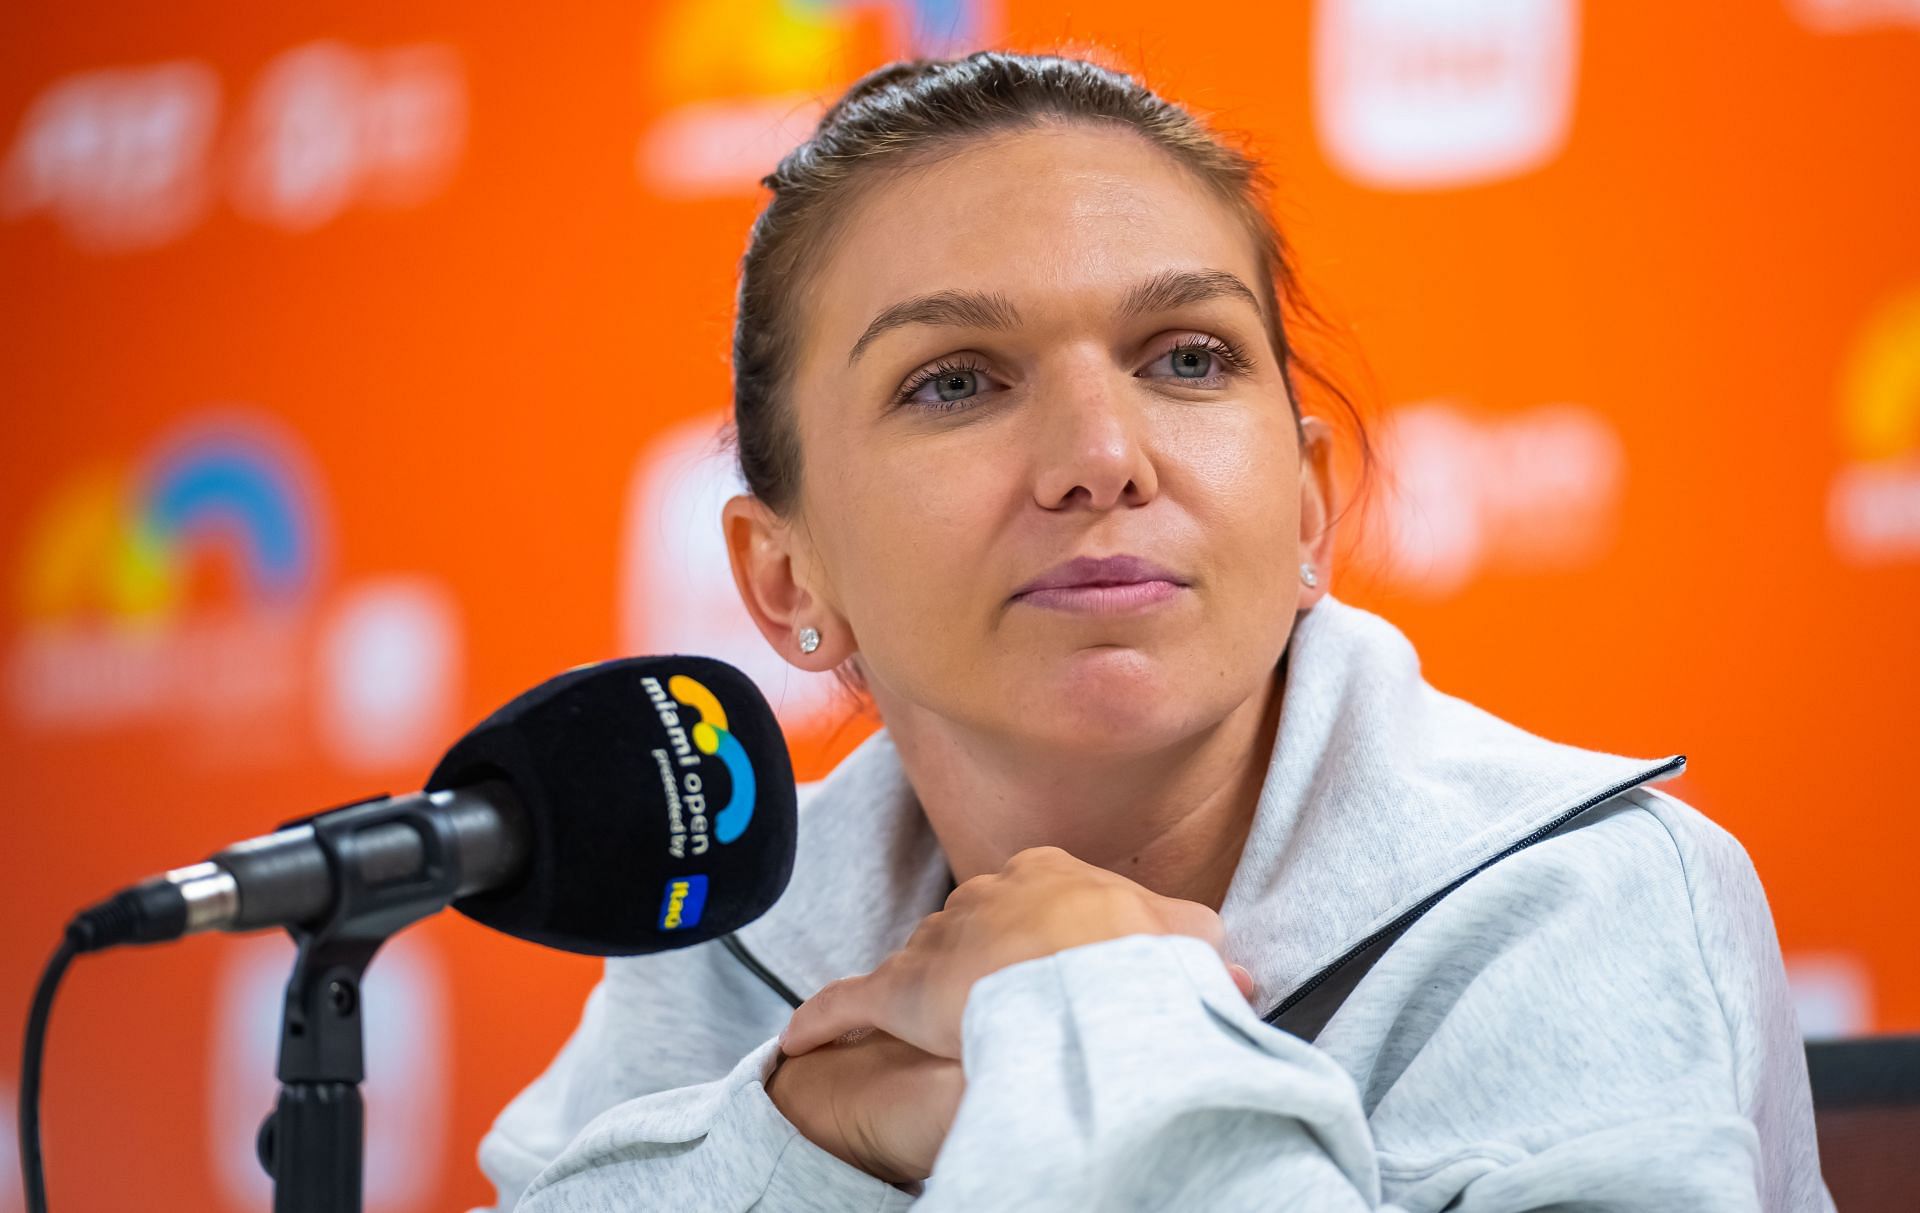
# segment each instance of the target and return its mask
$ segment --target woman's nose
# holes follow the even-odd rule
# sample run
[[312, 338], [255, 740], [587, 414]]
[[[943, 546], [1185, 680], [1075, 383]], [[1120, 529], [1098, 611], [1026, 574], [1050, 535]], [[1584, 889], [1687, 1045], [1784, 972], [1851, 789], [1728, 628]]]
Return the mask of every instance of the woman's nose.
[[1157, 491], [1157, 478], [1146, 439], [1144, 416], [1123, 385], [1116, 383], [1111, 372], [1082, 372], [1057, 391], [1049, 392], [1036, 411], [1041, 421], [1034, 445], [1035, 498], [1044, 509], [1065, 509], [1081, 504], [1099, 510], [1146, 503]]

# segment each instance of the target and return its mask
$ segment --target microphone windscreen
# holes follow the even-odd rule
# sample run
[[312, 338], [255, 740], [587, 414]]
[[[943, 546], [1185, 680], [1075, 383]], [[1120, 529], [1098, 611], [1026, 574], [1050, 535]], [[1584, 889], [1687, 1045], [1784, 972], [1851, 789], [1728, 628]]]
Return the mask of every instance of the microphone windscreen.
[[797, 834], [794, 781], [786, 744], [770, 706], [745, 674], [719, 661], [691, 656], [625, 658], [571, 670], [520, 695], [473, 729], [450, 750], [426, 784], [430, 792], [500, 779], [510, 786], [525, 814], [530, 842], [526, 877], [514, 885], [458, 899], [454, 908], [490, 927], [546, 946], [598, 955], [634, 955], [688, 946], [735, 931], [773, 906], [791, 877]]

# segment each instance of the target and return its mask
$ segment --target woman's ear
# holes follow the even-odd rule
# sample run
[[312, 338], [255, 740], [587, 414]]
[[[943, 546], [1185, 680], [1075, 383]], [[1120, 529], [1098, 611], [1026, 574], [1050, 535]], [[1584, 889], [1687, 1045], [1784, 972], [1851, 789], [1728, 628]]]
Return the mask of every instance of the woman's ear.
[[1327, 594], [1331, 575], [1332, 543], [1331, 527], [1334, 510], [1333, 439], [1331, 428], [1323, 418], [1307, 416], [1302, 419], [1300, 451], [1301, 463], [1298, 551], [1301, 564], [1298, 609], [1307, 610]]
[[778, 653], [797, 668], [818, 672], [831, 670], [853, 653], [850, 631], [832, 608], [809, 588], [805, 571], [815, 563], [792, 526], [753, 495], [736, 495], [726, 502], [722, 511], [722, 529], [737, 590], [754, 623]]

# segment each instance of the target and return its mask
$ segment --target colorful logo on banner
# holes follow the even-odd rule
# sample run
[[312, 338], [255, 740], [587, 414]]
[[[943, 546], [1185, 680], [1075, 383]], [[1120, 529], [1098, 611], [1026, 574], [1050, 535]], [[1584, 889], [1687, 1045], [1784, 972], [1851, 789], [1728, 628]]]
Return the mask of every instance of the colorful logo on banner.
[[1625, 446], [1611, 423], [1594, 410], [1570, 404], [1543, 406], [1508, 416], [1482, 416], [1450, 403], [1427, 403], [1396, 408], [1386, 416], [1379, 442], [1389, 464], [1392, 491], [1385, 502], [1387, 574], [1398, 582], [1434, 595], [1454, 593], [1483, 570], [1529, 573], [1581, 567], [1601, 557], [1614, 536], [1625, 475]]
[[1843, 364], [1839, 414], [1843, 452], [1848, 460], [1834, 476], [1829, 494], [1828, 521], [1831, 543], [1844, 558], [1859, 564], [1920, 560], [1920, 285], [1884, 302], [1867, 318]]
[[30, 104], [0, 173], [0, 219], [46, 214], [59, 222], [75, 245], [92, 252], [126, 252], [164, 245], [191, 232], [224, 191], [237, 212], [259, 223], [292, 231], [309, 231], [355, 206], [408, 207], [427, 202], [444, 188], [464, 149], [468, 94], [463, 64], [454, 49], [438, 44], [362, 49], [328, 40], [290, 48], [267, 63], [231, 122], [223, 128], [221, 78], [209, 64], [190, 60], [76, 72], [49, 83]]
[[244, 426], [192, 434], [166, 448], [138, 478], [107, 470], [75, 478], [45, 512], [24, 567], [24, 615], [34, 622], [74, 621], [91, 614], [130, 623], [161, 623], [177, 618], [191, 597], [208, 598], [203, 572], [221, 564], [233, 586], [219, 596], [262, 605], [286, 603], [306, 595], [313, 580], [315, 531], [311, 505], [285, 444], [256, 427]]
[[97, 466], [72, 475], [50, 495], [30, 530], [16, 570], [20, 627], [6, 651], [6, 697], [13, 716], [26, 727], [81, 734], [134, 726], [189, 730], [201, 740], [210, 761], [223, 765], [281, 757], [311, 727], [330, 756], [350, 766], [373, 767], [414, 761], [448, 733], [457, 668], [457, 614], [445, 592], [419, 576], [358, 581], [321, 600], [327, 537], [319, 482], [296, 439], [263, 414], [234, 410], [189, 423], [134, 466]]
[[264, 417], [232, 412], [191, 426], [165, 442], [138, 468], [102, 466], [75, 474], [52, 495], [30, 532], [18, 570], [19, 607], [24, 626], [10, 654], [8, 688], [15, 716], [33, 726], [86, 730], [127, 724], [165, 722], [182, 714], [213, 720], [260, 718], [287, 704], [301, 679], [303, 620], [318, 577], [322, 540], [313, 479], [294, 442]]
[[1580, 14], [1577, 0], [1318, 0], [1314, 10], [1313, 53], [1314, 118], [1329, 160], [1352, 179], [1381, 189], [1427, 189], [1459, 187], [1512, 177], [1536, 169], [1554, 158], [1567, 140], [1576, 96]]
[[998, 32], [997, 5], [984, 0], [675, 0], [658, 6], [658, 20], [644, 35], [644, 84], [659, 112], [641, 136], [635, 167], [648, 188], [667, 195], [690, 196], [751, 192], [785, 153], [808, 136], [829, 99], [861, 73], [893, 59], [915, 55], [939, 56], [978, 49]]

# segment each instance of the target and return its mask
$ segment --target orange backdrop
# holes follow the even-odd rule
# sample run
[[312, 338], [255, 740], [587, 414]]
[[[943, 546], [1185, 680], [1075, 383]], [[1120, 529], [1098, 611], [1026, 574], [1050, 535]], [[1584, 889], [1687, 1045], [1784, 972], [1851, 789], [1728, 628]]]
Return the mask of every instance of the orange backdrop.
[[[1920, 843], [1911, 760], [1920, 654], [1920, 6], [1909, 0], [1763, 0], [1741, 5], [1619, 5], [1560, 0], [1296, 0], [1182, 10], [1142, 2], [754, 0], [518, 7], [443, 3], [139, 7], [72, 1], [0, 6], [0, 386], [6, 409], [0, 484], [0, 849], [8, 859], [0, 955], [0, 1038], [19, 1041], [29, 989], [68, 912], [123, 882], [338, 800], [418, 786], [442, 747], [489, 708], [565, 666], [635, 651], [704, 650], [750, 667], [783, 707], [804, 771], [817, 774], [870, 728], [816, 682], [785, 677], [734, 607], [713, 516], [730, 480], [710, 441], [727, 402], [732, 272], [758, 199], [755, 180], [841, 84], [912, 47], [1100, 45], [1163, 90], [1249, 135], [1274, 168], [1278, 211], [1316, 289], [1367, 358], [1361, 390], [1390, 474], [1364, 513], [1337, 587], [1410, 631], [1436, 683], [1546, 735], [1603, 749], [1692, 756], [1680, 792], [1746, 842], [1768, 887], [1808, 1032], [1920, 1029], [1911, 874]], [[268, 1104], [282, 940], [212, 938], [80, 961], [54, 1018], [45, 1103], [50, 1190], [64, 1208], [264, 1208], [250, 1134]], [[452, 1208], [487, 1198], [470, 1156], [490, 1117], [556, 1051], [598, 969], [444, 916], [397, 941], [370, 978], [369, 1209]], [[0, 1212], [19, 1207], [11, 1140], [17, 1049], [0, 1060]]]

